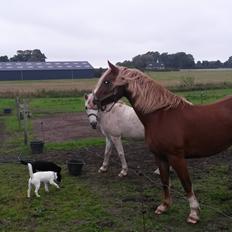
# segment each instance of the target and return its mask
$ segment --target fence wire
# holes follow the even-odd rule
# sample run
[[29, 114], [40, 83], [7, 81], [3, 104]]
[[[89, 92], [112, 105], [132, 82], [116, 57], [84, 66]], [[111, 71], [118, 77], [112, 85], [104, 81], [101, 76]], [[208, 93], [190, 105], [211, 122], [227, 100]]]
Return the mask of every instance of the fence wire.
[[[130, 171], [134, 173], [136, 175], [141, 178], [142, 177], [148, 181], [155, 187], [161, 189], [163, 192], [163, 185], [159, 182], [158, 184], [157, 180], [155, 180], [149, 176], [138, 166], [137, 168], [131, 167], [130, 166]], [[205, 203], [202, 202], [199, 204], [205, 208], [208, 208], [219, 214], [224, 217], [225, 217], [231, 221], [232, 223], [232, 216], [225, 213], [219, 209], [211, 206]], [[187, 203], [187, 199], [185, 195], [181, 192], [175, 189], [173, 189], [170, 185], [169, 188], [171, 192], [171, 193], [175, 194], [175, 197]], [[116, 165], [121, 166], [121, 163], [111, 157], [111, 162], [115, 163]], [[98, 157], [102, 159], [103, 159], [102, 155], [99, 154], [91, 151], [91, 154], [92, 153], [96, 155]], [[142, 210], [140, 211], [143, 211], [144, 206], [142, 206]], [[145, 197], [141, 196], [141, 200], [142, 199]], [[89, 153], [90, 151], [91, 150], [89, 150], [87, 149]], [[144, 204], [144, 203], [145, 202], [141, 203]]]

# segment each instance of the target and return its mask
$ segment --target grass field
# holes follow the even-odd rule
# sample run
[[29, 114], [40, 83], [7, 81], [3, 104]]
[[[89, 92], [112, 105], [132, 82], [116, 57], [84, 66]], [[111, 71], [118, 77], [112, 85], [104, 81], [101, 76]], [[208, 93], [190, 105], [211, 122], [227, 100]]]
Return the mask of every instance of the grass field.
[[[63, 164], [64, 174], [63, 186], [59, 192], [51, 186], [50, 193], [45, 195], [43, 188], [41, 188], [41, 199], [34, 198], [27, 200], [26, 195], [28, 172], [25, 167], [15, 164], [0, 164], [0, 231], [8, 232], [39, 231], [52, 231], [111, 232], [143, 232], [142, 212], [137, 202], [121, 202], [125, 195], [140, 197], [140, 187], [139, 180], [120, 179], [105, 176], [98, 182], [84, 176], [79, 178], [69, 176], [66, 168]], [[175, 194], [175, 205], [168, 213], [160, 217], [155, 217], [152, 205], [158, 204], [161, 196], [161, 189], [153, 186], [144, 189], [144, 194], [153, 200], [146, 204], [146, 218], [145, 223], [147, 232], [160, 231], [187, 231], [192, 232], [199, 231], [231, 231], [232, 219], [231, 205], [232, 201], [232, 192], [228, 185], [230, 179], [227, 163], [217, 165], [217, 163], [211, 167], [199, 178], [192, 175], [194, 186], [202, 207], [201, 215], [202, 219], [198, 225], [192, 226], [185, 223], [188, 210], [188, 204], [183, 198], [183, 190], [177, 178], [172, 179], [174, 191], [181, 194]], [[67, 112], [79, 112], [84, 110], [83, 103], [83, 97], [51, 97], [41, 98], [30, 96], [29, 102], [33, 117], [36, 118], [41, 116]], [[0, 115], [0, 122], [4, 124], [4, 139], [0, 146], [0, 159], [21, 152], [30, 157], [30, 149], [23, 144], [22, 131], [18, 126], [16, 118], [14, 114], [10, 116]], [[0, 82], [0, 91], [21, 91], [21, 86], [24, 92], [36, 89], [36, 91], [47, 87], [51, 88], [57, 85], [57, 89], [68, 91], [78, 84], [84, 89], [91, 88], [95, 84], [96, 80], [82, 80], [78, 81], [54, 81], [45, 81], [40, 84], [36, 82]], [[190, 76], [196, 78], [196, 81], [224, 81], [228, 82], [232, 81], [232, 71], [207, 71], [180, 71], [182, 72], [154, 73], [155, 79], [161, 80], [164, 84], [167, 81], [175, 85], [180, 82], [182, 77]], [[198, 91], [182, 91], [177, 93], [195, 104], [203, 104], [212, 102], [232, 93], [232, 88]], [[46, 143], [46, 152], [76, 151], [82, 147], [96, 147], [103, 146], [104, 142], [102, 139], [93, 139], [89, 138], [76, 141], [71, 141], [59, 143]], [[15, 98], [0, 98], [0, 112], [9, 107], [15, 108]], [[16, 90], [10, 90], [15, 85]]]
[[204, 84], [211, 83], [217, 84], [218, 83], [228, 82], [232, 82], [232, 70], [181, 70], [181, 71], [161, 72], [148, 72], [148, 75], [157, 80], [161, 83], [167, 86], [176, 86], [181, 84], [185, 78], [193, 78], [195, 82], [196, 83], [200, 83]]
[[[30, 97], [29, 99], [30, 109], [34, 118], [39, 117], [43, 115], [47, 115], [51, 114], [62, 113], [79, 112], [84, 111], [84, 97], [52, 97], [40, 98]], [[225, 89], [221, 89], [198, 91], [185, 91], [177, 92], [177, 94], [186, 97], [187, 99], [195, 104], [204, 104], [213, 102], [225, 96], [232, 95], [232, 88]], [[19, 130], [15, 115], [9, 116], [1, 115], [0, 120], [4, 122], [6, 131], [8, 134], [13, 133], [14, 137], [13, 142], [10, 138], [8, 143], [6, 140], [5, 143], [0, 146], [0, 151], [5, 154], [9, 148], [10, 152], [15, 149], [16, 152], [22, 149], [27, 149], [22, 147], [22, 131]], [[0, 98], [0, 112], [3, 112], [3, 108], [11, 108], [15, 109], [15, 98]], [[78, 146], [77, 142], [73, 141], [72, 146]], [[88, 146], [92, 142], [88, 141]], [[58, 147], [63, 147], [60, 143]], [[52, 147], [55, 149], [55, 145]], [[5, 148], [1, 150], [1, 147]], [[68, 145], [64, 145], [67, 147]]]
[[[81, 79], [77, 80], [50, 80], [28, 81], [0, 81], [0, 96], [15, 96], [24, 94], [25, 95], [30, 94], [46, 96], [46, 92], [59, 92], [61, 97], [62, 92], [67, 95], [68, 91], [75, 95], [75, 92], [84, 91], [91, 91], [95, 85], [98, 79]], [[148, 72], [148, 75], [166, 86], [177, 86], [182, 85], [184, 80], [190, 78], [194, 81], [195, 84], [205, 84], [209, 83], [213, 84], [224, 83], [232, 83], [232, 70], [180, 70], [182, 71], [158, 72]]]

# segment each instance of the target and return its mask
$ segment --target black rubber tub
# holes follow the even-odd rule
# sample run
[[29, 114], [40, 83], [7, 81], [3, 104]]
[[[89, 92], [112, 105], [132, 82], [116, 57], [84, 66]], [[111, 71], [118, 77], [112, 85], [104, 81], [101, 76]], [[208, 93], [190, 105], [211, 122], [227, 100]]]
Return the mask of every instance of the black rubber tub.
[[43, 141], [31, 141], [30, 144], [31, 150], [33, 155], [34, 154], [38, 154], [43, 153], [44, 143]]
[[68, 168], [70, 175], [77, 176], [81, 175], [82, 174], [82, 170], [83, 166], [85, 163], [83, 159], [71, 159], [73, 160], [68, 160], [67, 163]]
[[4, 114], [11, 114], [12, 113], [12, 109], [10, 108], [4, 108], [3, 110]]

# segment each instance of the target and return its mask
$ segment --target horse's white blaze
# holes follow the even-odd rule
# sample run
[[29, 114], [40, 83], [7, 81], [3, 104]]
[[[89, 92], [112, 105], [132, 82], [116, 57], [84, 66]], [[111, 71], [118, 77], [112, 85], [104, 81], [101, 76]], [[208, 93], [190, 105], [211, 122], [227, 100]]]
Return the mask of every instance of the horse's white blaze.
[[98, 111], [99, 110], [91, 109], [86, 110], [89, 111], [87, 113], [89, 120], [90, 124], [95, 123], [97, 123], [97, 119]]

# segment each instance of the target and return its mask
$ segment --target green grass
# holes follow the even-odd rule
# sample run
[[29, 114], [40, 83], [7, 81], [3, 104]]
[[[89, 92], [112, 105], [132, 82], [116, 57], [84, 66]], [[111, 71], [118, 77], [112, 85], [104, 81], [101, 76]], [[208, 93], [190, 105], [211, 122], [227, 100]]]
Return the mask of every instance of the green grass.
[[[0, 217], [0, 231], [7, 231], [16, 232], [25, 231], [87, 231], [85, 232], [100, 231], [99, 223], [107, 218], [108, 214], [104, 208], [104, 204], [101, 198], [94, 193], [90, 191], [89, 187], [85, 183], [84, 179], [72, 177], [65, 173], [63, 182], [66, 184], [59, 190], [55, 189], [54, 187], [50, 187], [50, 193], [45, 193], [42, 185], [40, 190], [41, 198], [37, 199], [32, 191], [32, 199], [26, 199], [27, 183], [28, 170], [24, 166], [16, 165], [2, 165], [0, 171], [0, 182], [1, 186], [0, 191], [0, 200], [1, 204]], [[9, 170], [14, 170], [13, 172]]]
[[0, 98], [0, 113], [2, 113], [5, 108], [15, 108], [16, 102], [15, 104], [15, 99], [9, 98]]
[[186, 97], [186, 98], [194, 104], [203, 104], [212, 103], [226, 96], [232, 95], [232, 88], [227, 88], [225, 89], [215, 89], [207, 90], [199, 91], [201, 90], [195, 91], [185, 91], [177, 92], [178, 95]]
[[100, 146], [105, 144], [105, 139], [103, 138], [87, 138], [83, 139], [67, 141], [60, 143], [51, 143], [53, 142], [47, 143], [45, 148], [50, 151], [67, 151], [76, 150], [85, 147], [96, 146]]
[[[63, 97], [51, 98], [47, 97], [45, 98], [29, 98], [29, 109], [31, 110], [33, 118], [36, 118], [44, 115], [62, 113], [79, 112], [84, 111], [84, 97]], [[7, 139], [0, 149], [4, 154], [8, 152], [7, 150], [11, 151], [9, 152], [15, 151], [17, 154], [21, 149], [28, 154], [29, 150], [26, 146], [22, 145], [23, 143], [23, 130], [19, 128], [17, 118], [16, 120], [16, 115], [15, 100], [10, 98], [0, 98], [0, 109], [3, 113], [3, 108], [12, 108], [13, 111], [11, 115], [5, 115], [0, 118], [0, 120], [4, 122], [6, 133], [12, 135], [13, 139]], [[177, 94], [186, 97], [187, 99], [195, 104], [204, 104], [213, 102], [226, 96], [231, 95], [232, 91], [230, 87], [225, 89], [215, 89], [200, 91], [185, 91], [177, 92]], [[88, 139], [86, 140], [75, 141], [60, 143], [56, 143], [46, 144], [46, 148], [50, 150], [60, 150], [77, 149], [78, 147], [85, 146], [103, 144], [103, 139], [96, 140], [92, 139]], [[31, 122], [29, 119], [29, 128], [31, 131]], [[29, 133], [29, 138], [33, 138], [33, 134]]]
[[[71, 177], [68, 173], [66, 168], [63, 164], [64, 176], [62, 187], [59, 191], [50, 186], [50, 194], [45, 193], [42, 186], [40, 190], [41, 198], [37, 200], [33, 193], [31, 199], [26, 198], [28, 171], [26, 167], [14, 164], [0, 164], [0, 231], [40, 231], [69, 231], [94, 232], [101, 231], [110, 232], [143, 231], [143, 222], [140, 202], [122, 201], [125, 197], [141, 197], [141, 191], [144, 181], [139, 182], [138, 178], [130, 179], [125, 178], [120, 180], [109, 174], [98, 176], [97, 171], [92, 175], [88, 173], [88, 166], [85, 173], [82, 177]], [[142, 194], [152, 200], [144, 203], [146, 231], [231, 231], [232, 220], [222, 214], [232, 215], [231, 207], [232, 203], [231, 190], [228, 186], [230, 179], [228, 172], [228, 165], [214, 165], [199, 178], [195, 178], [192, 172], [194, 187], [201, 205], [201, 220], [198, 225], [192, 226], [185, 223], [189, 208], [179, 181], [176, 177], [172, 177], [172, 186], [174, 186], [174, 205], [167, 213], [159, 217], [154, 216], [153, 205], [158, 205], [161, 198], [161, 192], [160, 185], [145, 184]], [[3, 155], [22, 152], [27, 155], [31, 153], [29, 148], [23, 144], [23, 131], [19, 128], [15, 113], [14, 99], [6, 99], [0, 98], [0, 110], [10, 107], [14, 109], [12, 115], [5, 115], [0, 117], [0, 121], [4, 123], [8, 137], [0, 147], [0, 157]], [[34, 118], [44, 115], [68, 112], [78, 112], [84, 110], [83, 103], [84, 99], [79, 97], [48, 98], [30, 98], [30, 108]], [[177, 94], [184, 96], [195, 104], [203, 104], [212, 102], [232, 93], [232, 88], [212, 90], [177, 92]], [[104, 138], [89, 138], [76, 141], [68, 141], [60, 143], [46, 143], [44, 151], [76, 151], [80, 148], [94, 146], [104, 146]]]
[[148, 72], [148, 75], [155, 79], [156, 80], [160, 81], [168, 85], [167, 86], [180, 84], [184, 78], [189, 77], [194, 78], [195, 82], [198, 83], [215, 83], [232, 82], [232, 70], [225, 70], [219, 69], [221, 70], [183, 70], [179, 71], [161, 72]]
[[[7, 97], [25, 96], [40, 97], [46, 97], [48, 96], [52, 97], [82, 96], [85, 91], [89, 92], [93, 89], [99, 79], [95, 78], [93, 79], [64, 80], [43, 80], [35, 81], [37, 80], [29, 81], [0, 81], [0, 96]], [[232, 83], [232, 70], [220, 69], [215, 70], [185, 70], [165, 72], [148, 72], [148, 76], [149, 75], [156, 80], [162, 83], [163, 85], [171, 87], [175, 86], [179, 86], [183, 84], [183, 80], [187, 78], [192, 78], [195, 84], [202, 84], [204, 85], [209, 83], [216, 86], [225, 83]]]
[[79, 112], [84, 111], [84, 97], [66, 97], [60, 98], [62, 97], [59, 97], [55, 98], [34, 98], [30, 100], [30, 108], [33, 114], [34, 112], [37, 114], [63, 113], [70, 112]]
[[[208, 173], [202, 174], [200, 179], [195, 179], [193, 174], [194, 188], [201, 205], [201, 221], [195, 226], [189, 225], [184, 221], [189, 211], [189, 207], [178, 179], [173, 175], [172, 180], [174, 202], [172, 208], [165, 214], [159, 217], [155, 216], [153, 206], [158, 205], [161, 197], [161, 192], [160, 185], [145, 183], [143, 177], [128, 178], [120, 179], [113, 177], [108, 174], [97, 178], [97, 173], [94, 175], [84, 174], [80, 177], [73, 177], [68, 174], [66, 167], [63, 166], [63, 181], [61, 189], [58, 190], [51, 186], [49, 193], [46, 194], [42, 185], [40, 190], [41, 198], [37, 199], [32, 191], [31, 199], [26, 198], [28, 171], [26, 167], [18, 165], [9, 164], [0, 166], [0, 199], [1, 203], [0, 218], [0, 231], [8, 231], [79, 231], [83, 232], [102, 231], [108, 232], [135, 231], [143, 231], [143, 224], [142, 209], [145, 210], [144, 219], [146, 231], [205, 231], [230, 231], [230, 224], [231, 220], [222, 214], [232, 215], [231, 207], [232, 199], [231, 191], [228, 187], [228, 180], [227, 165], [219, 165], [213, 166], [209, 169]], [[138, 199], [142, 196], [149, 200], [142, 206], [141, 202], [137, 202], [132, 200], [125, 201], [124, 199]]]

